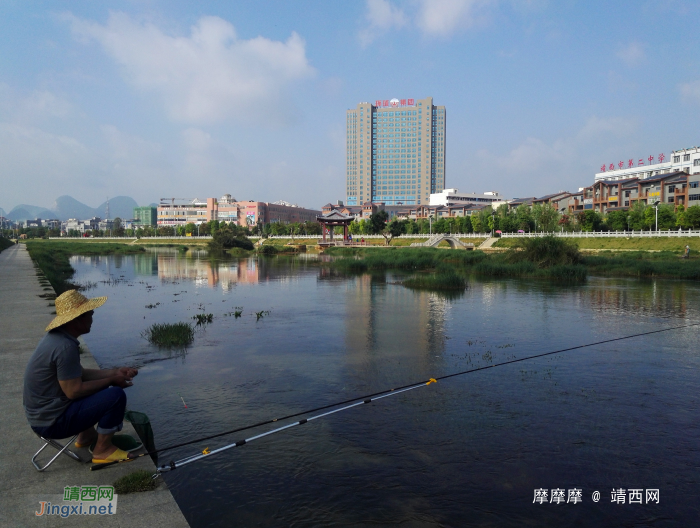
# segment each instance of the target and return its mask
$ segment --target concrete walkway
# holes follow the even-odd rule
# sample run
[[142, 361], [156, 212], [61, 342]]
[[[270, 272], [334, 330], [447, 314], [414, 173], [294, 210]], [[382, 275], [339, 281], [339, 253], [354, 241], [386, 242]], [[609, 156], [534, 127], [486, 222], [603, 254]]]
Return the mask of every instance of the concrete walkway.
[[478, 247], [478, 249], [482, 249], [491, 248], [495, 242], [496, 242], [500, 239], [496, 237], [489, 237], [483, 242]]
[[[172, 495], [163, 480], [155, 491], [118, 496], [116, 515], [67, 517], [47, 516], [37, 517], [34, 512], [40, 509], [39, 501], [62, 502], [64, 487], [86, 485], [112, 485], [116, 479], [139, 469], [154, 473], [155, 467], [150, 457], [143, 457], [131, 463], [118, 465], [96, 472], [89, 471], [89, 464], [82, 464], [63, 455], [43, 473], [37, 472], [31, 463], [31, 458], [41, 445], [41, 441], [31, 430], [26, 420], [22, 404], [23, 374], [29, 357], [44, 334], [43, 330], [53, 317], [54, 303], [38, 296], [54, 291], [45, 291], [38, 279], [36, 270], [24, 245], [19, 244], [0, 252], [0, 390], [2, 437], [0, 441], [0, 527], [42, 526], [101, 527], [185, 527], [189, 526]], [[81, 355], [81, 363], [87, 368], [99, 368], [89, 351]], [[74, 449], [86, 462], [91, 460], [87, 449]], [[130, 424], [125, 422], [124, 432], [136, 436]], [[55, 450], [49, 447], [41, 455], [55, 454]]]

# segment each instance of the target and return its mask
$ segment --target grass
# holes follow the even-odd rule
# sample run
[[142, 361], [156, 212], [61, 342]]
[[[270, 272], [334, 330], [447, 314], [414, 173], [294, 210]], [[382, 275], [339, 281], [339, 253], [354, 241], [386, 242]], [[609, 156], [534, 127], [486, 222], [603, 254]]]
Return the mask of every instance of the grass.
[[[661, 236], [646, 238], [634, 237], [626, 238], [622, 237], [604, 238], [587, 238], [583, 237], [567, 238], [564, 239], [577, 245], [579, 249], [594, 250], [604, 250], [669, 251], [677, 252], [678, 255], [682, 254], [686, 245], [690, 246], [691, 252], [700, 252], [700, 237], [675, 237]], [[516, 238], [502, 238], [494, 244], [494, 247], [507, 248], [514, 247], [517, 243], [524, 239]]]
[[73, 284], [69, 280], [74, 275], [75, 271], [70, 264], [70, 257], [74, 255], [94, 255], [135, 254], [144, 252], [145, 248], [121, 243], [105, 243], [95, 242], [90, 244], [72, 241], [57, 241], [31, 240], [25, 243], [30, 256], [51, 284], [57, 296], [71, 289], [80, 289], [80, 285]]
[[442, 291], [447, 290], [460, 291], [466, 289], [467, 285], [467, 280], [451, 270], [447, 271], [432, 274], [422, 274], [404, 281], [403, 285], [409, 288], [416, 289], [438, 290]]
[[350, 271], [359, 271], [389, 269], [399, 269], [422, 270], [436, 268], [445, 262], [454, 266], [471, 266], [487, 258], [483, 252], [477, 251], [448, 251], [432, 248], [416, 248], [394, 249], [388, 248], [384, 251], [378, 251], [372, 248], [338, 248], [328, 248], [327, 253], [335, 256], [342, 257], [333, 262], [334, 266]]
[[672, 278], [686, 280], [700, 280], [700, 259], [681, 259], [671, 253], [659, 253], [648, 259], [648, 254], [640, 253], [629, 253], [627, 254], [605, 256], [597, 255], [585, 256], [582, 261], [592, 274], [603, 276], [616, 276], [646, 278]]
[[150, 343], [164, 348], [183, 347], [192, 343], [194, 339], [194, 329], [192, 325], [188, 323], [181, 322], [179, 323], [172, 323], [154, 324], [146, 330], [142, 332], [142, 336], [147, 339]]
[[154, 490], [158, 485], [157, 481], [152, 478], [152, 474], [150, 472], [143, 470], [139, 470], [119, 478], [113, 484], [115, 493], [120, 495], [125, 494], [149, 491]]
[[15, 244], [12, 240], [2, 237], [0, 237], [0, 252], [1, 252], [11, 246]]

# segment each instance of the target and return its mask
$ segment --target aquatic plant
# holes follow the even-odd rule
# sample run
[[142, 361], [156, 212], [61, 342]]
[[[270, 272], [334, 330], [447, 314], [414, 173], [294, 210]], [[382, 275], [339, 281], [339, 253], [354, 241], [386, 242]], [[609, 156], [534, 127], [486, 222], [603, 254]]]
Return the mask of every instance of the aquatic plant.
[[267, 311], [263, 311], [255, 312], [256, 316], [256, 322], [265, 316], [266, 316], [270, 314], [270, 312], [268, 309]]
[[150, 327], [142, 332], [142, 336], [151, 343], [159, 346], [169, 348], [169, 347], [186, 346], [192, 343], [194, 339], [194, 329], [191, 324], [183, 322], [173, 323], [154, 324]]
[[275, 255], [279, 252], [277, 248], [273, 245], [269, 245], [265, 244], [267, 245], [263, 245], [258, 248], [258, 253], [262, 255]]
[[467, 286], [467, 282], [465, 278], [458, 275], [453, 271], [449, 271], [432, 274], [422, 274], [403, 281], [404, 286], [415, 289], [440, 290], [464, 290]]
[[207, 314], [201, 313], [203, 314], [196, 314], [196, 315], [192, 317], [197, 321], [196, 326], [205, 325], [212, 322], [213, 320], [213, 314]]

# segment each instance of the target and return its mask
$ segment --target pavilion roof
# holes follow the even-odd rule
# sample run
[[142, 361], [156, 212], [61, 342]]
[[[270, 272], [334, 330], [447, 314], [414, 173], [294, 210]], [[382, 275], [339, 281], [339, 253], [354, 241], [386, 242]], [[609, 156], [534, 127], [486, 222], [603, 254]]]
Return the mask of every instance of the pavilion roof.
[[337, 210], [333, 210], [328, 212], [321, 215], [317, 216], [317, 221], [350, 221], [354, 220], [354, 216], [345, 214]]

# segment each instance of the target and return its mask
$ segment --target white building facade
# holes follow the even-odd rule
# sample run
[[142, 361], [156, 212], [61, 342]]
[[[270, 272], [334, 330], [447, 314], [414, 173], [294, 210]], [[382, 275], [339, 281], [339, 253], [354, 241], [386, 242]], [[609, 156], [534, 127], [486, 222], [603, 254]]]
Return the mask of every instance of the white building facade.
[[644, 179], [661, 174], [679, 171], [684, 171], [689, 174], [700, 174], [700, 146], [672, 151], [668, 157], [663, 153], [656, 156], [651, 155], [646, 158], [641, 158], [637, 160], [631, 159], [603, 165], [600, 172], [595, 174], [595, 182], [602, 180], [621, 180], [629, 178], [635, 178]]
[[486, 192], [482, 194], [474, 193], [459, 193], [458, 189], [454, 188], [449, 188], [437, 193], [430, 194], [429, 203], [430, 206], [439, 206], [468, 205], [472, 204], [489, 205], [504, 203], [505, 200], [495, 191]]

